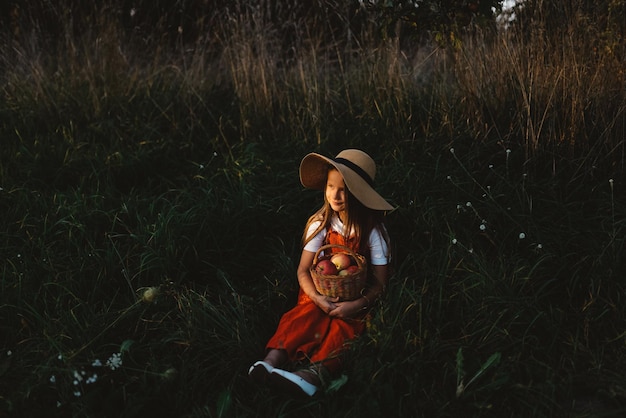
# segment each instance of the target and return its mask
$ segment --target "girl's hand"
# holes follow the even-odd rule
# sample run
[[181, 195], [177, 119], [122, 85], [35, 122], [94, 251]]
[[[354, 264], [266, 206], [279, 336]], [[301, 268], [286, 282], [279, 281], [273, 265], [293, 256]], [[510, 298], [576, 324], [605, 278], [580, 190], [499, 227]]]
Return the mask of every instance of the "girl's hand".
[[364, 305], [362, 299], [357, 299], [353, 301], [349, 301], [339, 302], [334, 303], [335, 308], [328, 313], [330, 316], [344, 319], [353, 318], [363, 311]]
[[317, 297], [313, 299], [316, 305], [323, 311], [328, 314], [337, 308], [337, 304], [339, 301], [338, 297], [333, 298], [319, 294], [317, 294]]

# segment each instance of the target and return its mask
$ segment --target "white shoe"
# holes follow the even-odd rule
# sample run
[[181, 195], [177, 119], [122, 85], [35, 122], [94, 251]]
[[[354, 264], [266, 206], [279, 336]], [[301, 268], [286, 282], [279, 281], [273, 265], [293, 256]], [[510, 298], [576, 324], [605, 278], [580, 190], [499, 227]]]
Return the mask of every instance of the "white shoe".
[[274, 367], [269, 376], [271, 383], [278, 387], [279, 387], [288, 392], [298, 396], [304, 395], [311, 397], [318, 391], [318, 387], [308, 382], [303, 378], [293, 373]]
[[259, 383], [265, 383], [267, 379], [270, 374], [275, 368], [265, 361], [257, 361], [249, 368], [248, 374], [252, 379]]

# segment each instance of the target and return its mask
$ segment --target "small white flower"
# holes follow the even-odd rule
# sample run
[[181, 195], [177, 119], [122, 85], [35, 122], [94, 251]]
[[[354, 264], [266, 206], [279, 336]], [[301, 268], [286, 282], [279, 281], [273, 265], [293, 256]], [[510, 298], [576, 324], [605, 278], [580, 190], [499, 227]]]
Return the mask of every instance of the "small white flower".
[[481, 231], [485, 231], [486, 230], [486, 226], [485, 224], [481, 224], [479, 228], [480, 228]]
[[216, 157], [218, 156], [218, 153], [214, 151], [213, 156]]
[[91, 384], [96, 382], [98, 378], [97, 374], [94, 373], [93, 375], [88, 378], [87, 378], [86, 382], [87, 384]]
[[609, 178], [609, 184], [612, 186], [614, 182], [615, 181], [611, 178], [610, 180]]
[[[74, 371], [73, 375], [75, 380], [75, 382], [81, 382], [83, 380], [83, 376], [78, 371]], [[79, 383], [75, 383], [73, 384], [77, 384]]]
[[467, 203], [466, 201], [466, 205], [467, 207], [471, 207], [472, 205], [472, 203], [468, 201]]
[[512, 152], [511, 149], [506, 149], [506, 154], [508, 155]]
[[133, 17], [135, 16], [137, 11], [136, 8], [131, 8], [130, 12], [130, 16]]
[[451, 243], [454, 245], [456, 245], [458, 241], [457, 240], [455, 237], [454, 239], [452, 239]]
[[57, 357], [58, 360], [63, 360], [63, 358], [62, 354], [59, 354]]
[[93, 361], [92, 366], [93, 367], [100, 367], [102, 366], [102, 362], [98, 359], [97, 359]]
[[471, 248], [467, 251], [471, 254], [473, 254], [473, 250], [474, 252], [473, 248]]
[[6, 354], [7, 356], [11, 356], [12, 355], [12, 351], [10, 350], [8, 350]]
[[519, 239], [522, 240], [526, 238], [526, 236], [524, 232], [521, 232], [519, 235]]
[[538, 243], [536, 248], [538, 249], [542, 249], [543, 247], [541, 243]]
[[114, 353], [107, 361], [106, 363], [108, 367], [112, 370], [114, 370], [118, 368], [122, 365], [121, 353]]
[[493, 164], [489, 164], [488, 168], [491, 169], [493, 169], [494, 165]]
[[450, 151], [453, 155], [455, 152], [454, 148], [450, 148]]
[[49, 379], [50, 383], [54, 384], [55, 382], [56, 384], [56, 377], [55, 375], [51, 375]]
[[75, 397], [79, 397], [81, 396], [81, 392], [80, 391], [76, 391], [73, 393]]
[[451, 176], [449, 174], [447, 177], [447, 180], [451, 180]]

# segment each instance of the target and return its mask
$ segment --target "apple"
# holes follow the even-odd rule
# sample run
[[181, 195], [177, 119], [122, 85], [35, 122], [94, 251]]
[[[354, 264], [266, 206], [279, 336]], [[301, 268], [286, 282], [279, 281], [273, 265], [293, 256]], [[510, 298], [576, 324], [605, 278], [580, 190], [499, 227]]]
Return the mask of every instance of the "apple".
[[324, 275], [336, 275], [338, 271], [337, 272], [337, 268], [329, 259], [325, 259], [320, 261], [319, 261], [316, 267], [317, 274], [318, 273]]
[[351, 262], [350, 258], [347, 254], [343, 253], [338, 253], [334, 255], [333, 255], [330, 260], [336, 267], [338, 271], [340, 271], [350, 266]]
[[338, 275], [343, 276], [350, 275], [348, 274], [353, 274], [359, 271], [359, 267], [356, 265], [351, 265], [346, 268], [338, 272]]

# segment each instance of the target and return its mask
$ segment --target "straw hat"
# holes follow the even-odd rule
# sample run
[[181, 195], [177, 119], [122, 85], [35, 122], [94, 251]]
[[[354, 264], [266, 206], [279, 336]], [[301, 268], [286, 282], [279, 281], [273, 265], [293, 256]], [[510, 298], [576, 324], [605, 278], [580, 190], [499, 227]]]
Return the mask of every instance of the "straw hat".
[[395, 208], [375, 191], [373, 187], [376, 170], [375, 162], [367, 153], [356, 149], [348, 149], [340, 152], [335, 158], [329, 158], [316, 153], [310, 153], [303, 158], [300, 165], [300, 180], [304, 187], [312, 189], [324, 190], [326, 185], [328, 169], [329, 164], [334, 167], [342, 174], [346, 188], [365, 206], [374, 210], [391, 210]]

